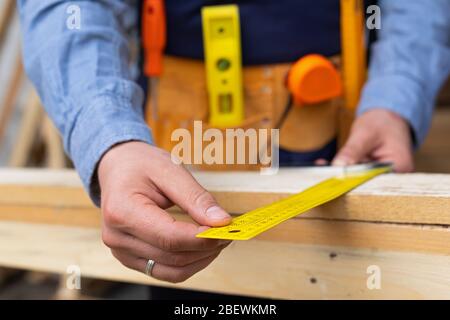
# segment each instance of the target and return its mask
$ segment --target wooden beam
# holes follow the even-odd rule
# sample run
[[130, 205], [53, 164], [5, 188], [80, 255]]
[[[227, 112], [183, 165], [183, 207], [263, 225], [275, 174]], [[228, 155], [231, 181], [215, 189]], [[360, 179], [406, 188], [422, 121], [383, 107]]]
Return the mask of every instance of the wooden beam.
[[0, 46], [3, 45], [4, 39], [9, 29], [9, 26], [13, 16], [14, 16], [15, 5], [15, 1], [13, 0], [3, 0], [3, 3], [0, 8]]
[[22, 62], [22, 57], [20, 53], [20, 49], [18, 49], [15, 63], [12, 72], [11, 79], [9, 79], [7, 86], [8, 86], [5, 97], [1, 102], [2, 109], [0, 115], [0, 145], [2, 144], [5, 133], [11, 117], [12, 116], [22, 83], [24, 75], [24, 72]]
[[[274, 298], [305, 299], [450, 299], [450, 277], [450, 256], [405, 252], [398, 252], [372, 248], [354, 249], [331, 245], [319, 245], [261, 240], [234, 243], [224, 251], [218, 259], [210, 266], [182, 284], [174, 285], [163, 283], [121, 266], [101, 242], [100, 230], [96, 229], [0, 222], [0, 265], [12, 267], [65, 274], [69, 265], [76, 265], [80, 267], [82, 276], [102, 279], [194, 289], [209, 291]], [[369, 290], [366, 284], [369, 276], [367, 270], [369, 266], [376, 266], [380, 270], [381, 290]]]
[[25, 167], [30, 156], [31, 149], [38, 133], [44, 116], [44, 112], [41, 106], [39, 97], [38, 96], [34, 89], [31, 89], [28, 95], [23, 116], [21, 122], [18, 136], [15, 142], [15, 146], [9, 161], [9, 166], [14, 167]]
[[[71, 170], [5, 170], [0, 170], [0, 221], [0, 266], [65, 274], [68, 266], [75, 264], [81, 268], [82, 276], [108, 280], [160, 285], [235, 294], [275, 298], [370, 299], [403, 298], [450, 299], [448, 274], [450, 270], [450, 232], [447, 224], [449, 220], [449, 175], [387, 175], [380, 177], [353, 191], [346, 196], [300, 218], [292, 219], [248, 242], [234, 242], [212, 265], [182, 284], [174, 285], [157, 281], [120, 265], [101, 242], [99, 209], [93, 206], [83, 190], [75, 172]], [[336, 169], [311, 170], [289, 169], [271, 177], [264, 177], [256, 173], [194, 173], [197, 179], [213, 193], [222, 205], [230, 211], [239, 214], [255, 207], [300, 190], [337, 173]], [[368, 277], [367, 270], [368, 266], [375, 266], [381, 270], [381, 290], [369, 290], [366, 285]], [[177, 219], [190, 220], [186, 215], [174, 208], [173, 213]]]
[[[376, 178], [335, 201], [312, 210], [301, 218], [317, 218], [334, 220], [384, 222], [412, 224], [450, 225], [450, 175], [430, 174], [388, 174]], [[33, 222], [56, 223], [69, 225], [98, 226], [98, 215], [90, 201], [82, 189], [79, 179], [74, 171], [66, 170], [20, 170], [2, 169], [0, 173], [0, 219], [12, 219], [26, 221], [30, 218]], [[195, 171], [194, 175], [202, 185], [212, 192], [221, 205], [231, 213], [240, 214], [298, 192], [320, 181], [338, 173], [339, 169], [330, 168], [326, 169], [283, 169], [275, 176], [263, 176], [256, 172], [211, 173]]]

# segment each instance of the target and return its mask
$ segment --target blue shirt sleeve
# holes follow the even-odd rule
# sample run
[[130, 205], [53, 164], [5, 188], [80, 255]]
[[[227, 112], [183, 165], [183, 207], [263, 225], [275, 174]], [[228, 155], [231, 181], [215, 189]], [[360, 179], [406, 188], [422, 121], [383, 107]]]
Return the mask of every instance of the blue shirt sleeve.
[[450, 0], [380, 0], [381, 14], [381, 28], [378, 33], [379, 39], [373, 45], [368, 81], [363, 90], [358, 110], [358, 115], [375, 108], [383, 108], [393, 111], [408, 121], [414, 133], [416, 147], [422, 143], [429, 129], [435, 101], [440, 88], [450, 71]]
[[[129, 36], [137, 28], [137, 1], [104, 0], [100, 1], [18, 0], [23, 36], [23, 54], [27, 73], [39, 92], [43, 105], [63, 136], [65, 150], [71, 158], [85, 186], [95, 203], [99, 205], [99, 190], [95, 175], [97, 165], [103, 154], [114, 145], [121, 142], [136, 140], [152, 143], [151, 133], [143, 118], [143, 91], [136, 83], [131, 62], [128, 42]], [[79, 28], [70, 27], [71, 15], [78, 13], [73, 8], [79, 8]]]

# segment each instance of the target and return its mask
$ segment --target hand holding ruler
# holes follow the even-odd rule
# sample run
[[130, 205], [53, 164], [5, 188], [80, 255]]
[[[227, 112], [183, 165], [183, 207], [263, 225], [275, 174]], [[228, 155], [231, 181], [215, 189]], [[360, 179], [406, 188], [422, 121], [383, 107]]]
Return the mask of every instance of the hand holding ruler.
[[237, 217], [232, 220], [231, 224], [223, 227], [211, 228], [197, 235], [198, 238], [203, 238], [233, 240], [248, 240], [273, 227], [285, 221], [308, 211], [309, 210], [333, 200], [375, 177], [381, 174], [386, 173], [391, 171], [391, 164], [386, 164], [378, 163], [374, 164], [361, 165], [343, 168], [343, 174], [330, 178], [311, 187], [301, 192], [266, 206], [256, 209]]

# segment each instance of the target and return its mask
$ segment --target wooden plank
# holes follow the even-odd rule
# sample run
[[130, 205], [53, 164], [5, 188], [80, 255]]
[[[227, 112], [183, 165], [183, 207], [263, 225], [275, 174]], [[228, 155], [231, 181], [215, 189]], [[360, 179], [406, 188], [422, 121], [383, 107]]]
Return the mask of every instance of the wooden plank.
[[[401, 251], [446, 254], [450, 255], [450, 232], [446, 227], [415, 225], [406, 225], [360, 222], [327, 220], [321, 219], [292, 219], [259, 236], [258, 239], [274, 242], [288, 242], [306, 244], [334, 245], [355, 248], [368, 248]], [[101, 217], [98, 209], [86, 210], [44, 210], [37, 208], [33, 210], [20, 208], [8, 208], [0, 210], [0, 220], [5, 221], [74, 226], [89, 228], [101, 228]], [[181, 213], [173, 212], [174, 217], [179, 220], [191, 220], [188, 216]]]
[[[335, 201], [311, 211], [301, 218], [317, 218], [339, 220], [385, 222], [444, 225], [450, 225], [450, 175], [430, 174], [388, 174], [376, 178]], [[0, 218], [17, 213], [17, 218], [26, 220], [29, 212], [33, 220], [38, 219], [37, 208], [45, 214], [43, 219], [47, 224], [52, 220], [51, 216], [63, 212], [79, 212], [83, 209], [92, 210], [93, 206], [81, 188], [81, 184], [75, 172], [68, 170], [21, 170], [1, 169], [0, 174]], [[255, 172], [235, 172], [231, 173], [213, 172], [194, 172], [195, 176], [201, 184], [211, 191], [222, 206], [231, 213], [240, 214], [298, 192], [326, 178], [338, 173], [339, 169], [330, 168], [322, 170], [314, 169], [283, 169], [275, 176], [263, 176]], [[68, 225], [75, 220], [69, 213], [63, 217], [54, 218], [61, 223], [67, 217]], [[83, 222], [83, 225], [98, 224], [96, 216], [95, 220]]]
[[[235, 294], [280, 298], [321, 298], [325, 299], [398, 298], [410, 299], [421, 298], [450, 299], [448, 274], [450, 267], [450, 230], [440, 222], [429, 225], [416, 225], [429, 213], [433, 219], [445, 220], [449, 208], [448, 175], [387, 175], [376, 179], [352, 192], [345, 197], [311, 213], [308, 219], [292, 219], [250, 241], [233, 243], [212, 265], [178, 287]], [[101, 241], [99, 210], [93, 206], [82, 189], [76, 173], [71, 170], [18, 170], [2, 169], [0, 173], [0, 220], [10, 220], [0, 222], [0, 265], [10, 267], [65, 274], [67, 267], [73, 264], [80, 266], [83, 276], [101, 279], [170, 286], [123, 267], [111, 255]], [[261, 204], [297, 191], [337, 173], [336, 169], [314, 170], [291, 169], [283, 170], [276, 176], [264, 177], [256, 173], [194, 173], [197, 179], [210, 190], [224, 207], [238, 214]], [[371, 265], [380, 266], [382, 274], [382, 290], [370, 290], [366, 288], [367, 268]], [[398, 205], [397, 200], [416, 203], [408, 209]], [[177, 219], [189, 219], [175, 209], [174, 214]], [[381, 222], [384, 218], [391, 220], [401, 220], [401, 224]], [[397, 209], [389, 212], [391, 204]], [[376, 222], [359, 222], [353, 220], [363, 220]]]
[[35, 140], [44, 115], [44, 112], [40, 104], [40, 100], [36, 92], [32, 89], [29, 93], [22, 120], [20, 126], [19, 134], [16, 143], [9, 161], [9, 165], [12, 167], [22, 167], [26, 166], [30, 153], [32, 147]]
[[18, 52], [14, 66], [13, 68], [11, 78], [8, 83], [8, 88], [5, 96], [1, 104], [2, 107], [0, 115], [0, 146], [9, 122], [14, 109], [15, 105], [19, 92], [22, 82], [24, 74], [22, 62], [22, 57], [18, 50]]
[[[296, 299], [450, 299], [450, 279], [448, 275], [450, 271], [450, 256], [399, 252], [370, 249], [352, 249], [336, 246], [308, 245], [296, 243], [285, 243], [258, 240], [232, 243], [212, 265], [182, 284], [172, 285], [149, 278], [140, 273], [127, 269], [119, 264], [101, 242], [100, 231], [96, 229], [1, 222], [0, 227], [0, 264], [5, 266], [65, 274], [68, 266], [75, 265], [80, 267], [82, 276], [109, 280], [177, 287], [244, 295]], [[368, 277], [367, 268], [374, 265], [379, 266], [381, 273], [381, 290], [369, 290], [366, 285]]]
[[8, 30], [9, 25], [12, 19], [15, 7], [15, 1], [13, 0], [3, 0], [3, 3], [0, 8], [0, 45], [2, 45], [5, 37]]

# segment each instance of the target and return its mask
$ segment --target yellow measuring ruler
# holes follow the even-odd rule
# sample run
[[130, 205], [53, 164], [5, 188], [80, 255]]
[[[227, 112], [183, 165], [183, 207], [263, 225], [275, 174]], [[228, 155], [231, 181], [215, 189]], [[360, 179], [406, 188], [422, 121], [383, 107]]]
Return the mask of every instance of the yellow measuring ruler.
[[391, 166], [387, 164], [373, 164], [369, 169], [366, 165], [363, 170], [360, 166], [345, 171], [342, 175], [330, 178], [311, 187], [302, 192], [260, 208], [251, 211], [233, 219], [231, 223], [225, 227], [211, 228], [197, 235], [198, 238], [224, 239], [227, 240], [248, 240], [273, 227], [287, 220], [323, 204], [335, 199], [371, 179], [381, 174], [391, 171]]

